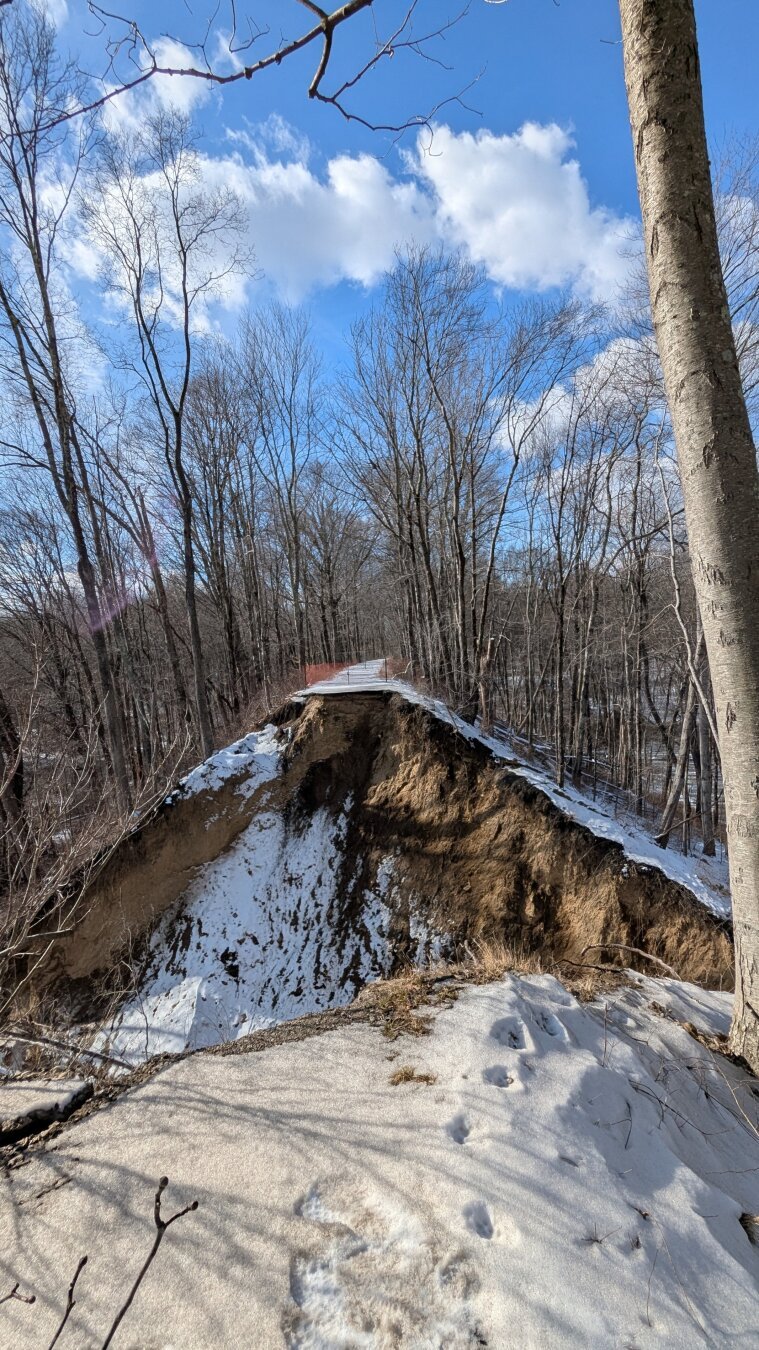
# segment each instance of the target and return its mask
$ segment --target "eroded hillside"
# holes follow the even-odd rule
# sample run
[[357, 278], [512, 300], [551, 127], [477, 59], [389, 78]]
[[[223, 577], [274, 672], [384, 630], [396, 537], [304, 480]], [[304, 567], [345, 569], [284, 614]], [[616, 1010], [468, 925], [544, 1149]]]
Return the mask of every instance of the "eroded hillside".
[[[273, 726], [250, 736], [200, 766], [114, 853], [77, 907], [72, 930], [56, 943], [45, 966], [46, 988], [67, 1001], [73, 1017], [104, 1027], [97, 1042], [130, 1059], [232, 1039], [256, 1027], [350, 1001], [366, 982], [410, 964], [476, 955], [481, 945], [495, 943], [544, 962], [581, 961], [589, 944], [621, 944], [660, 958], [686, 978], [726, 989], [732, 982], [732, 947], [726, 928], [683, 887], [567, 817], [549, 797], [476, 739], [466, 737], [427, 707], [386, 689], [301, 698], [283, 707]], [[604, 957], [628, 965], [640, 963], [634, 952], [608, 949]]]

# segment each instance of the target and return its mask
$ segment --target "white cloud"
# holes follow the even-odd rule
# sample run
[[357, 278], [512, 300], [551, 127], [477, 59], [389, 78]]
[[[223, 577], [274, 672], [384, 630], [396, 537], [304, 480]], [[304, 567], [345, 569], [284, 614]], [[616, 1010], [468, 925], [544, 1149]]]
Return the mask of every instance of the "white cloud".
[[373, 155], [339, 156], [330, 160], [322, 179], [301, 161], [281, 162], [259, 153], [253, 165], [238, 155], [203, 159], [203, 179], [210, 185], [232, 187], [248, 208], [250, 237], [259, 268], [285, 299], [295, 303], [313, 289], [349, 280], [370, 286], [392, 265], [395, 244], [414, 239], [421, 242], [437, 237], [434, 204], [419, 183], [395, 179]]
[[436, 198], [438, 227], [442, 235], [466, 250], [473, 260], [483, 265], [494, 281], [510, 287], [543, 289], [571, 284], [578, 292], [599, 299], [608, 299], [626, 272], [625, 243], [635, 225], [604, 208], [592, 207], [577, 159], [568, 157], [574, 143], [568, 133], [554, 124], [543, 126], [528, 122], [513, 135], [454, 133], [447, 126], [436, 128], [429, 150], [420, 137], [414, 157], [414, 168], [432, 190]]
[[309, 147], [279, 118], [232, 135], [248, 154], [206, 161], [206, 173], [235, 187], [249, 207], [251, 238], [262, 270], [287, 299], [299, 299], [311, 289], [346, 279], [371, 286], [391, 263], [395, 245], [440, 241], [463, 249], [500, 286], [542, 290], [563, 285], [594, 299], [611, 299], [628, 269], [629, 240], [636, 224], [602, 207], [593, 207], [568, 133], [555, 125], [526, 124], [513, 135], [455, 133], [446, 126], [437, 127], [433, 139], [421, 135], [414, 150], [404, 156], [404, 174], [396, 176], [372, 154], [331, 158], [321, 177], [308, 164]]
[[[203, 79], [187, 76], [158, 74], [133, 90], [118, 94], [106, 104], [104, 112], [105, 127], [112, 134], [137, 130], [149, 116], [161, 109], [173, 109], [187, 115], [207, 101], [215, 88], [212, 83]], [[152, 44], [157, 66], [180, 70], [197, 67], [197, 61], [192, 52], [180, 42], [168, 37], [161, 37]], [[147, 57], [143, 64], [148, 67]]]
[[69, 12], [67, 0], [38, 0], [39, 7], [53, 26], [57, 29], [61, 28], [68, 18]]
[[[213, 87], [208, 81], [198, 78], [164, 75], [157, 75], [149, 82], [148, 89], [160, 106], [174, 109], [187, 115], [197, 106], [207, 101]], [[197, 58], [181, 43], [169, 37], [161, 37], [154, 44], [153, 50], [158, 66], [181, 70], [198, 66]]]
[[243, 145], [253, 156], [256, 163], [263, 163], [271, 151], [284, 160], [307, 164], [310, 157], [312, 148], [309, 138], [295, 128], [277, 113], [271, 113], [263, 122], [251, 123], [245, 118], [245, 128], [236, 130], [227, 128], [227, 138], [231, 143]]
[[[259, 271], [284, 300], [297, 303], [315, 289], [349, 281], [370, 287], [392, 266], [395, 246], [440, 242], [460, 248], [483, 267], [496, 285], [539, 290], [563, 285], [591, 298], [610, 299], [629, 266], [629, 238], [635, 223], [600, 207], [593, 207], [568, 133], [555, 125], [526, 124], [513, 135], [455, 133], [446, 126], [437, 127], [432, 142], [421, 136], [396, 173], [372, 154], [338, 155], [329, 160], [321, 173], [311, 165], [309, 142], [275, 114], [264, 121], [226, 132], [235, 149], [226, 154], [198, 156], [200, 179], [207, 188], [232, 188], [247, 208], [249, 240]], [[175, 89], [184, 89], [185, 109], [208, 92], [191, 81], [148, 85], [153, 103], [175, 97]], [[249, 283], [238, 277], [227, 285], [220, 303], [230, 308], [246, 301]], [[81, 243], [81, 273], [92, 275], [92, 257]]]

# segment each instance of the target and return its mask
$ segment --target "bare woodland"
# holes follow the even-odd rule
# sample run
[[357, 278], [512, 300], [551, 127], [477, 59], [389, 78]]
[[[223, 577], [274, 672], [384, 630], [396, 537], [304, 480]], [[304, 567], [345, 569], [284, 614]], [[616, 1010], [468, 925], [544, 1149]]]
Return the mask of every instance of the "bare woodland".
[[[561, 295], [520, 304], [496, 301], [477, 268], [457, 254], [423, 248], [400, 253], [369, 314], [352, 327], [341, 368], [324, 368], [306, 311], [272, 304], [250, 310], [227, 340], [212, 335], [207, 311], [230, 275], [255, 275], [256, 261], [242, 246], [243, 205], [228, 191], [209, 193], [199, 181], [192, 127], [180, 114], [164, 111], [118, 142], [104, 134], [78, 71], [57, 51], [55, 33], [34, 11], [8, 10], [0, 22], [0, 219], [7, 243], [0, 261], [3, 492], [0, 497], [0, 765], [5, 955], [17, 950], [27, 914], [81, 862], [112, 842], [181, 769], [258, 722], [305, 678], [308, 664], [393, 656], [395, 670], [450, 701], [464, 716], [505, 727], [556, 774], [648, 821], [662, 846], [713, 854], [728, 845], [719, 740], [731, 698], [726, 668], [712, 690], [714, 612], [700, 620], [669, 406], [649, 307], [642, 260], [623, 304], [613, 312]], [[754, 145], [728, 147], [717, 163], [716, 226], [749, 426], [759, 391], [759, 155]], [[66, 250], [77, 231], [97, 242], [113, 323], [86, 329], [67, 288]]]

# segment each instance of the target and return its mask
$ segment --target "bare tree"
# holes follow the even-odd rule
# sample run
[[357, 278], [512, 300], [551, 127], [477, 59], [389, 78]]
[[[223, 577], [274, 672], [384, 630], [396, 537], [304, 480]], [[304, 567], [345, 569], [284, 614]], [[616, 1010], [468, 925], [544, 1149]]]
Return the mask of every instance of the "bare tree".
[[[109, 748], [117, 790], [125, 806], [130, 794], [123, 735], [106, 634], [108, 618], [101, 605], [96, 572], [83, 513], [84, 457], [75, 416], [76, 399], [71, 371], [72, 319], [58, 268], [58, 241], [92, 136], [88, 122], [80, 120], [74, 130], [54, 125], [58, 114], [75, 98], [80, 85], [73, 67], [61, 62], [56, 54], [54, 30], [42, 14], [30, 7], [4, 14], [0, 23], [0, 118], [5, 132], [0, 141], [0, 223], [13, 243], [0, 265], [0, 315], [3, 321], [2, 358], [9, 388], [10, 408], [6, 403], [4, 446], [8, 459], [48, 473], [73, 537], [77, 570], [85, 601], [90, 633], [96, 656]], [[31, 446], [22, 433], [27, 418], [32, 424]]]
[[108, 283], [121, 295], [133, 318], [136, 354], [125, 358], [125, 365], [138, 377], [150, 404], [181, 519], [185, 593], [193, 665], [195, 701], [202, 748], [209, 755], [214, 743], [209, 706], [197, 601], [197, 573], [193, 535], [193, 497], [185, 461], [185, 426], [194, 355], [193, 336], [199, 313], [228, 277], [246, 271], [250, 259], [238, 243], [243, 220], [240, 202], [230, 190], [205, 191], [200, 183], [197, 158], [188, 119], [172, 111], [158, 113], [134, 134], [104, 141], [99, 163], [82, 198], [81, 209], [93, 237], [103, 250]]
[[247, 321], [243, 342], [243, 359], [247, 377], [249, 417], [253, 450], [260, 470], [269, 485], [277, 521], [285, 539], [290, 597], [295, 620], [298, 665], [304, 675], [308, 656], [304, 556], [304, 514], [303, 475], [317, 447], [321, 397], [319, 364], [305, 313], [276, 304]]

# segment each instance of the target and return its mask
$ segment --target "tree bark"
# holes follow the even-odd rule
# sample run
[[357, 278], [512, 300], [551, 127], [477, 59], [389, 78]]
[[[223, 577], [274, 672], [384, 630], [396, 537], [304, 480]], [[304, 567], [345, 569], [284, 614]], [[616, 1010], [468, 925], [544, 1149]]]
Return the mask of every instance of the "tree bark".
[[759, 562], [756, 549], [756, 523], [759, 518], [759, 477], [719, 254], [705, 127], [693, 0], [620, 0], [625, 72], [642, 215], [652, 311], [678, 453], [695, 587], [703, 622], [715, 698], [724, 784], [736, 955], [736, 990], [731, 1040], [733, 1049], [759, 1070]]
[[699, 766], [699, 790], [703, 856], [715, 857], [715, 840], [712, 807], [712, 770], [711, 735], [704, 707], [699, 703], [698, 716]]

